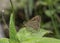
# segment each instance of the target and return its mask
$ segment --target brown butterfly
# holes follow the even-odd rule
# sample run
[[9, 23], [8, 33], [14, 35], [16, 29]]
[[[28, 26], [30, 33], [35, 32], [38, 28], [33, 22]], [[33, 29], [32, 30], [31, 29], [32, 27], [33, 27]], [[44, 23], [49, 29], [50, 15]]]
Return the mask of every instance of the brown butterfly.
[[34, 30], [38, 30], [40, 27], [41, 17], [38, 15], [34, 17], [25, 24], [23, 24], [27, 27], [30, 27], [34, 29]]

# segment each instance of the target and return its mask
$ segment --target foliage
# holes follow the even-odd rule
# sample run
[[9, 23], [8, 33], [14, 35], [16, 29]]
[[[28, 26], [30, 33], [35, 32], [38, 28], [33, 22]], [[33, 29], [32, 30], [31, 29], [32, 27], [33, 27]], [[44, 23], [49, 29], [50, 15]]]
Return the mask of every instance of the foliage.
[[[58, 43], [60, 43], [60, 40], [58, 39], [51, 38], [43, 37], [46, 33], [49, 33], [49, 31], [42, 29], [40, 29], [40, 31], [32, 33], [33, 32], [27, 31], [27, 29], [26, 28], [22, 28], [18, 33], [15, 31], [15, 27], [13, 19], [15, 17], [13, 15], [15, 14], [11, 14], [10, 19], [10, 33], [9, 31], [10, 35], [10, 39], [4, 38], [5, 39], [0, 39], [0, 43], [50, 43], [48, 42], [55, 43], [53, 42]], [[17, 34], [16, 35], [16, 33], [17, 33]]]
[[[57, 13], [59, 13], [60, 10], [60, 6], [56, 4], [58, 4], [58, 2], [59, 0], [38, 0], [35, 5], [33, 4], [33, 0], [29, 0], [27, 1], [27, 0], [20, 0], [21, 3], [20, 4], [25, 8], [25, 16], [26, 16], [26, 19], [29, 18], [29, 16], [31, 16], [32, 14], [33, 9], [36, 10], [38, 8], [39, 5], [41, 7], [41, 6], [44, 6], [42, 9], [40, 7], [39, 12], [37, 11], [35, 13], [37, 13], [37, 15], [39, 14], [39, 15], [45, 15], [48, 16], [51, 20], [48, 22], [47, 23], [41, 25], [41, 27], [39, 31], [36, 31], [36, 32], [31, 32], [31, 31], [29, 31], [27, 29], [30, 29], [30, 28], [26, 28], [26, 27], [22, 28], [18, 32], [16, 32], [16, 28], [15, 28], [15, 20], [14, 19], [16, 19], [14, 18], [15, 15], [14, 15], [14, 11], [15, 10], [11, 0], [10, 0], [11, 6], [12, 7], [12, 12], [10, 17], [10, 25], [9, 25], [9, 36], [11, 37], [8, 39], [7, 38], [0, 39], [0, 43], [60, 43], [60, 39], [50, 38], [49, 37], [42, 37], [48, 33], [51, 33], [52, 32], [52, 33], [55, 33], [55, 36], [53, 37], [60, 38], [60, 34], [58, 30], [59, 27], [57, 26], [59, 24], [57, 23], [58, 21], [56, 21], [57, 17], [56, 15], [59, 15]], [[47, 28], [51, 28], [52, 27], [54, 31], [54, 32], [53, 31], [49, 31], [44, 29], [44, 28], [48, 27]], [[26, 4], [26, 2], [29, 2], [28, 5]], [[43, 10], [44, 7], [46, 8]], [[28, 9], [27, 9], [27, 6], [28, 6]], [[48, 7], [47, 9], [46, 7]], [[56, 7], [56, 6], [58, 6]], [[42, 12], [42, 14], [41, 13]], [[56, 13], [56, 12], [58, 12]], [[43, 14], [43, 13], [45, 13]], [[43, 21], [42, 22], [43, 23]], [[53, 24], [51, 25], [51, 24]], [[50, 26], [52, 26], [50, 27]], [[25, 5], [26, 4], [26, 5]], [[34, 6], [33, 6], [34, 5]], [[54, 7], [55, 7], [55, 8]], [[35, 8], [36, 8], [36, 9]], [[60, 22], [59, 22], [60, 23]]]

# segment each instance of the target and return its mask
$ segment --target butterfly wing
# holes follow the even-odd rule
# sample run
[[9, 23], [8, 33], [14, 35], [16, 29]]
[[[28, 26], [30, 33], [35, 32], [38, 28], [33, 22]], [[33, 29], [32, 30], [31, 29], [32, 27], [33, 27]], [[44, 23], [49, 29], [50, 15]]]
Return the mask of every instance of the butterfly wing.
[[36, 16], [34, 17], [25, 24], [26, 28], [27, 27], [33, 28], [33, 30], [38, 30], [40, 28], [40, 24], [41, 20], [40, 16]]

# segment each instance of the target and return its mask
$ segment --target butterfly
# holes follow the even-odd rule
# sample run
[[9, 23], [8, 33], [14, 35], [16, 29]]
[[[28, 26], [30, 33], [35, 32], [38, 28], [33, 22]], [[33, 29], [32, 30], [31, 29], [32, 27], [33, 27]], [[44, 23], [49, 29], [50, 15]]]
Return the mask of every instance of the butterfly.
[[40, 28], [41, 17], [38, 15], [34, 17], [26, 23], [24, 24], [25, 26], [33, 29], [34, 30], [39, 30]]

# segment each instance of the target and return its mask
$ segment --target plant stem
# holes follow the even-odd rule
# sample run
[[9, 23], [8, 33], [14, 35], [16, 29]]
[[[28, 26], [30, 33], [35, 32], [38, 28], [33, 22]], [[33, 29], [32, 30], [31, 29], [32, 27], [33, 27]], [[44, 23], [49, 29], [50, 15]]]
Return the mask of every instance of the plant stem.
[[[12, 1], [13, 0], [10, 0], [11, 7], [13, 15], [14, 15], [13, 18], [14, 19], [15, 19], [14, 11], [14, 7]], [[14, 21], [15, 21], [16, 20], [14, 20]]]
[[25, 11], [25, 15], [27, 22], [29, 19], [29, 17], [27, 5], [26, 5], [24, 9]]
[[12, 8], [12, 12], [14, 12], [14, 7], [12, 1], [13, 0], [10, 0], [11, 8]]

